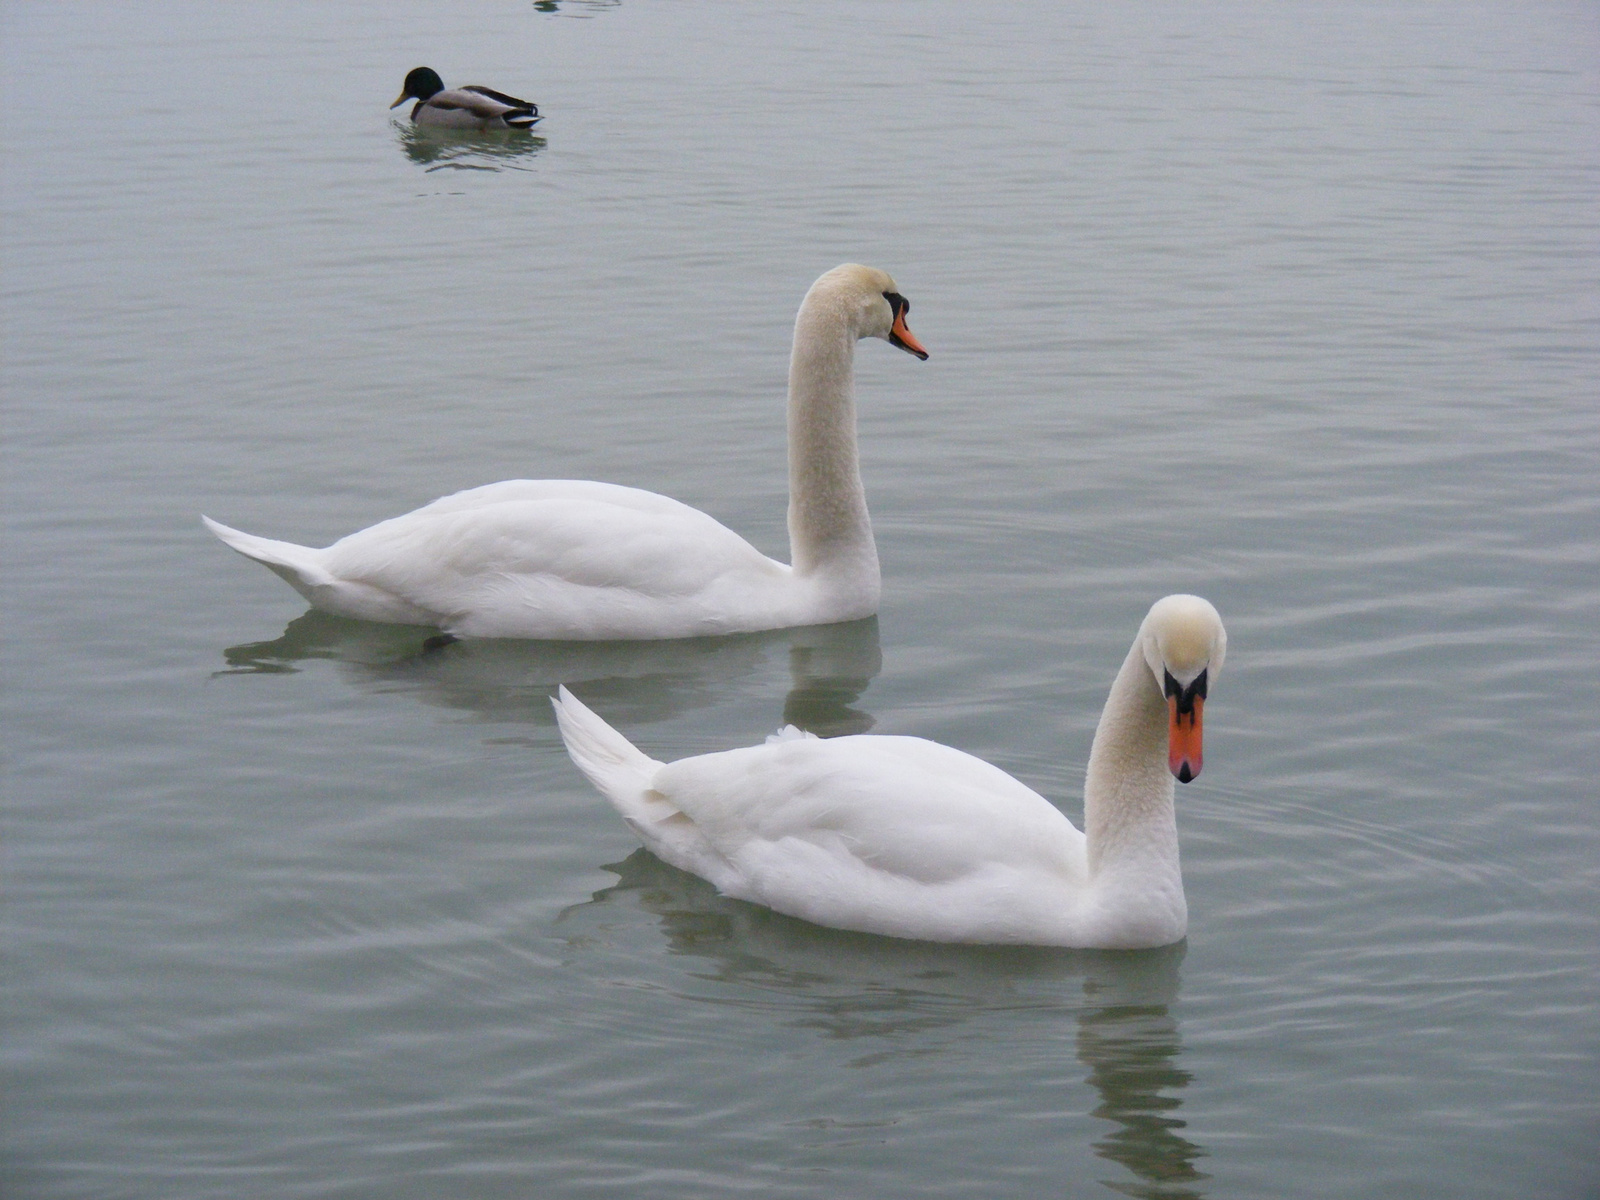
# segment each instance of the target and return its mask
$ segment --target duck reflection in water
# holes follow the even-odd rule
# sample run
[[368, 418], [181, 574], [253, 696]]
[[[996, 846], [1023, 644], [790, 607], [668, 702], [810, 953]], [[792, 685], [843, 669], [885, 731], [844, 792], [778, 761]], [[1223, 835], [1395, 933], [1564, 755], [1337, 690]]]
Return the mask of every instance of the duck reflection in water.
[[621, 6], [621, 0], [535, 0], [533, 6], [536, 11], [548, 14], [558, 14], [564, 7], [569, 11], [564, 15], [586, 17], [599, 10]]
[[1207, 1175], [1195, 1165], [1208, 1151], [1182, 1135], [1181, 1093], [1192, 1077], [1179, 1066], [1182, 1050], [1177, 1020], [1169, 1012], [1177, 998], [1186, 943], [1142, 951], [1093, 951], [1024, 947], [989, 947], [910, 941], [822, 928], [751, 904], [723, 898], [705, 881], [667, 865], [642, 848], [607, 868], [619, 881], [563, 913], [557, 927], [576, 953], [587, 953], [605, 941], [628, 909], [654, 915], [671, 953], [705, 960], [710, 970], [690, 976], [702, 984], [691, 993], [706, 1002], [766, 1010], [790, 1017], [789, 1024], [834, 1039], [876, 1043], [849, 1065], [868, 1068], [899, 1058], [921, 1058], [931, 1052], [939, 1032], [983, 1020], [988, 1013], [1006, 1021], [1037, 1014], [1053, 1027], [1057, 1017], [1076, 1020], [1076, 1053], [1099, 1100], [1087, 1114], [1113, 1126], [1093, 1144], [1094, 1153], [1128, 1173], [1099, 1181], [1115, 1193], [1155, 1200], [1200, 1200]]
[[375, 692], [410, 691], [425, 704], [467, 712], [475, 720], [549, 726], [555, 723], [548, 696], [557, 684], [576, 680], [575, 690], [631, 722], [650, 723], [725, 701], [743, 683], [761, 687], [765, 667], [774, 655], [787, 651], [790, 687], [781, 713], [772, 713], [773, 729], [788, 723], [825, 737], [868, 731], [874, 723], [870, 715], [854, 706], [883, 666], [877, 618], [724, 637], [628, 642], [562, 642], [495, 639], [450, 640], [425, 627], [383, 624], [338, 617], [312, 610], [291, 621], [279, 638], [227, 647], [223, 675], [295, 672], [308, 660], [334, 660], [351, 683]]
[[548, 141], [545, 137], [522, 130], [461, 131], [395, 122], [399, 144], [409, 159], [431, 171], [446, 169], [461, 170], [496, 171], [507, 169], [526, 169], [527, 163], [545, 149]]

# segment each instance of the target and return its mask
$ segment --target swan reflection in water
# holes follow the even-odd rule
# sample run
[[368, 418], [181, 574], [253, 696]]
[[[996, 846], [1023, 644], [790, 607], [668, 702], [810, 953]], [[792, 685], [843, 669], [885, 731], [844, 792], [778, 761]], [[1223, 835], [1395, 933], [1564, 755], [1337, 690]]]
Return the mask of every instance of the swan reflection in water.
[[[1182, 1101], [1169, 1093], [1183, 1089], [1192, 1077], [1177, 1064], [1180, 1054], [1178, 1028], [1165, 1003], [1114, 1003], [1082, 1010], [1078, 1018], [1077, 1050], [1079, 1059], [1091, 1069], [1088, 1080], [1102, 1098], [1091, 1114], [1117, 1127], [1093, 1145], [1097, 1153], [1124, 1166], [1140, 1180], [1137, 1184], [1107, 1182], [1107, 1186], [1132, 1196], [1166, 1200], [1200, 1196], [1195, 1186], [1207, 1177], [1196, 1169], [1193, 1160], [1206, 1152], [1177, 1133], [1186, 1123], [1175, 1115]], [[1094, 1003], [1094, 982], [1085, 980], [1085, 997]]]
[[879, 1044], [850, 1063], [861, 1067], [929, 1053], [929, 1035], [996, 1013], [1075, 1018], [1077, 1055], [1099, 1100], [1088, 1114], [1113, 1126], [1092, 1144], [1096, 1154], [1132, 1175], [1099, 1181], [1112, 1192], [1155, 1200], [1200, 1200], [1207, 1175], [1195, 1165], [1208, 1152], [1184, 1136], [1180, 1094], [1192, 1077], [1179, 1066], [1182, 1051], [1178, 1025], [1169, 1008], [1177, 999], [1185, 943], [1148, 951], [1091, 951], [1020, 947], [983, 947], [908, 941], [828, 929], [717, 895], [711, 885], [640, 850], [607, 868], [620, 879], [562, 914], [556, 928], [575, 952], [588, 954], [610, 943], [620, 918], [627, 925], [640, 909], [657, 918], [670, 954], [704, 959], [709, 969], [691, 976], [708, 986], [692, 993], [703, 1001], [771, 1012], [834, 1040], [869, 1039]]
[[546, 148], [546, 137], [523, 130], [461, 131], [398, 122], [394, 123], [401, 148], [408, 158], [431, 171], [444, 169], [494, 171], [520, 168]]
[[226, 648], [224, 675], [295, 672], [307, 660], [333, 660], [352, 683], [373, 691], [414, 693], [424, 704], [467, 712], [476, 720], [550, 726], [555, 722], [549, 698], [560, 683], [629, 723], [650, 723], [727, 700], [743, 681], [757, 684], [772, 656], [787, 651], [790, 684], [781, 715], [774, 713], [774, 728], [789, 723], [824, 737], [864, 732], [873, 727], [873, 717], [853, 706], [882, 668], [877, 618], [724, 637], [649, 641], [571, 642], [488, 639], [450, 640], [425, 627], [383, 624], [338, 617], [312, 610], [291, 621], [279, 638]]

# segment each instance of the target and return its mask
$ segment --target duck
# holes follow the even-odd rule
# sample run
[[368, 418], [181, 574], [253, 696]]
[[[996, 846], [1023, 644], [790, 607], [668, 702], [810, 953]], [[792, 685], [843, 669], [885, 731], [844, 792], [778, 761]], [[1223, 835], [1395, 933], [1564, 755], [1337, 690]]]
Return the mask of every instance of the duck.
[[924, 941], [1142, 950], [1175, 943], [1186, 935], [1188, 919], [1175, 818], [1175, 781], [1190, 782], [1201, 772], [1203, 704], [1224, 660], [1227, 636], [1216, 608], [1198, 595], [1165, 596], [1150, 608], [1109, 692], [1093, 741], [1087, 770], [1082, 832], [1045, 798], [1004, 771], [958, 749], [912, 736], [860, 734], [823, 740], [788, 726], [762, 744], [665, 762], [648, 757], [562, 686], [552, 701], [569, 757], [650, 851], [666, 862], [711, 882], [720, 892], [822, 926]]
[[389, 107], [393, 109], [412, 97], [418, 101], [411, 111], [411, 120], [418, 125], [467, 130], [528, 129], [542, 120], [537, 105], [479, 85], [470, 85], [456, 89], [446, 89], [439, 74], [429, 67], [417, 67], [406, 75], [401, 94]]
[[666, 496], [622, 485], [582, 480], [509, 480], [465, 490], [344, 537], [322, 549], [254, 536], [202, 516], [204, 526], [233, 550], [268, 567], [321, 611], [369, 621], [435, 626], [447, 636], [565, 640], [645, 640], [720, 635], [857, 620], [876, 614], [882, 592], [879, 563], [859, 467], [852, 363], [859, 339], [881, 339], [924, 361], [930, 355], [906, 325], [910, 305], [887, 272], [846, 263], [825, 273], [807, 291], [796, 318], [788, 391], [789, 527], [791, 562], [775, 561], [707, 514]]

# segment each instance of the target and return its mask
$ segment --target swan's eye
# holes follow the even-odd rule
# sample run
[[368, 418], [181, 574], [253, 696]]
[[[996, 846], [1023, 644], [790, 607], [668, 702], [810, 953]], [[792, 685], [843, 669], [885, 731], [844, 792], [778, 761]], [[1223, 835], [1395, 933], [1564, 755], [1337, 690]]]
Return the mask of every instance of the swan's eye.
[[891, 307], [892, 316], [897, 319], [903, 316], [909, 312], [909, 301], [898, 292], [884, 292], [882, 294]]
[[1203, 670], [1186, 688], [1179, 684], [1169, 671], [1165, 672], [1164, 688], [1165, 696], [1177, 700], [1177, 712], [1182, 713], [1192, 712], [1196, 698], [1203, 700], [1207, 697], [1207, 671]]

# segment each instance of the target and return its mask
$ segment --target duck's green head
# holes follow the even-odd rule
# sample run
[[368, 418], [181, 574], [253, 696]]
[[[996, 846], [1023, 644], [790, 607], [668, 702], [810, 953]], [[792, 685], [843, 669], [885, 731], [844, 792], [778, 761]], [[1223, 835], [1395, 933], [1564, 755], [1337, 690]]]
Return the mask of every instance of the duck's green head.
[[404, 81], [402, 93], [389, 107], [396, 107], [410, 98], [425, 101], [445, 89], [442, 79], [433, 69], [426, 67], [419, 67], [410, 71]]

